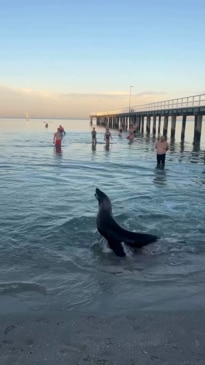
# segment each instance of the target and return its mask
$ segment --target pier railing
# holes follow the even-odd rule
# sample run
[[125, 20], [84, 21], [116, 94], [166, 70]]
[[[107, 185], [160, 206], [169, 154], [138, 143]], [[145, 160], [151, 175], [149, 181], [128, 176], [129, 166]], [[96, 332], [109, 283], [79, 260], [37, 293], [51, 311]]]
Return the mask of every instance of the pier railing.
[[205, 104], [205, 94], [199, 94], [201, 95], [197, 95], [180, 98], [167, 100], [159, 102], [146, 104], [138, 106], [133, 108], [135, 112], [139, 111], [143, 111], [160, 110], [184, 108], [191, 107], [204, 106]]
[[205, 94], [198, 94], [200, 95], [196, 95], [167, 100], [158, 102], [139, 105], [125, 108], [121, 108], [108, 111], [104, 112], [91, 113], [91, 115], [96, 116], [102, 116], [116, 114], [130, 113], [141, 112], [172, 109], [185, 108], [190, 107], [205, 106]]

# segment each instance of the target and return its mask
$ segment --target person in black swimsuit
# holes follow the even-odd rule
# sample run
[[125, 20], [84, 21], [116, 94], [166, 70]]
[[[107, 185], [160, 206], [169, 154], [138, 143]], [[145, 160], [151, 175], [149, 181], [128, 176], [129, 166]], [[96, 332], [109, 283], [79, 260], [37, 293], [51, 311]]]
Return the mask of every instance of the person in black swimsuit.
[[108, 127], [107, 126], [106, 131], [104, 137], [104, 138], [106, 145], [109, 145], [110, 143], [110, 139], [112, 139], [112, 136]]
[[95, 129], [95, 127], [93, 127], [93, 130], [91, 132], [92, 139], [92, 143], [94, 146], [97, 142], [96, 137], [97, 133]]

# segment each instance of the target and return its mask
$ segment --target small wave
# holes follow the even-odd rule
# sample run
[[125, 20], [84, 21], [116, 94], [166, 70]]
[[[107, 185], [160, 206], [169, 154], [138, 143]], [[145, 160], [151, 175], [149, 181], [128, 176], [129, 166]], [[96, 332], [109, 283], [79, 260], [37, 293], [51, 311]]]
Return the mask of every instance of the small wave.
[[18, 294], [24, 292], [37, 292], [43, 295], [46, 295], [46, 288], [43, 286], [36, 283], [22, 282], [12, 282], [8, 283], [0, 283], [0, 294]]

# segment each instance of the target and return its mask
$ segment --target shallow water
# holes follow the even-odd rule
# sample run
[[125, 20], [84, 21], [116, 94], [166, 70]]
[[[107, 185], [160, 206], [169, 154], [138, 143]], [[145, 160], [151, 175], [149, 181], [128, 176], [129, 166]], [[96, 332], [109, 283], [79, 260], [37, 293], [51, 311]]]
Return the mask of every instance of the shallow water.
[[[138, 309], [161, 309], [204, 308], [205, 302], [204, 286], [205, 270], [204, 264], [205, 258], [205, 175], [204, 156], [205, 142], [202, 135], [201, 149], [192, 150], [193, 124], [187, 122], [186, 141], [182, 147], [179, 141], [180, 126], [177, 125], [176, 141], [171, 145], [166, 161], [166, 169], [162, 171], [155, 170], [155, 139], [139, 135], [131, 145], [124, 134], [121, 140], [117, 135], [117, 131], [113, 131], [113, 140], [108, 152], [103, 143], [104, 130], [97, 127], [98, 143], [94, 151], [91, 146], [89, 121], [81, 120], [75, 121], [49, 120], [49, 129], [44, 128], [43, 120], [31, 120], [27, 122], [23, 120], [1, 119], [0, 174], [1, 199], [0, 210], [1, 221], [0, 234], [0, 298], [22, 303], [32, 310], [48, 309], [55, 310], [75, 310], [118, 313]], [[124, 259], [120, 259], [107, 249], [106, 245], [97, 232], [95, 220], [98, 208], [94, 195], [96, 186], [100, 188], [110, 197], [113, 207], [113, 214], [118, 223], [127, 229], [156, 234], [160, 239], [142, 250], [139, 254], [130, 254]], [[52, 142], [54, 132], [60, 123], [64, 125], [66, 132], [61, 151], [56, 152]]]

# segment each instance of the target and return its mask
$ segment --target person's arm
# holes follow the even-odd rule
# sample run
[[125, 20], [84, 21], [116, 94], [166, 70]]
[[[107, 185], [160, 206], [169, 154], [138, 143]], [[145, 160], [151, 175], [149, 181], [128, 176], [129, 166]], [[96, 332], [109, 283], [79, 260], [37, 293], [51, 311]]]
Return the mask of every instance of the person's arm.
[[56, 134], [54, 134], [53, 141], [54, 144], [55, 142], [55, 138]]

